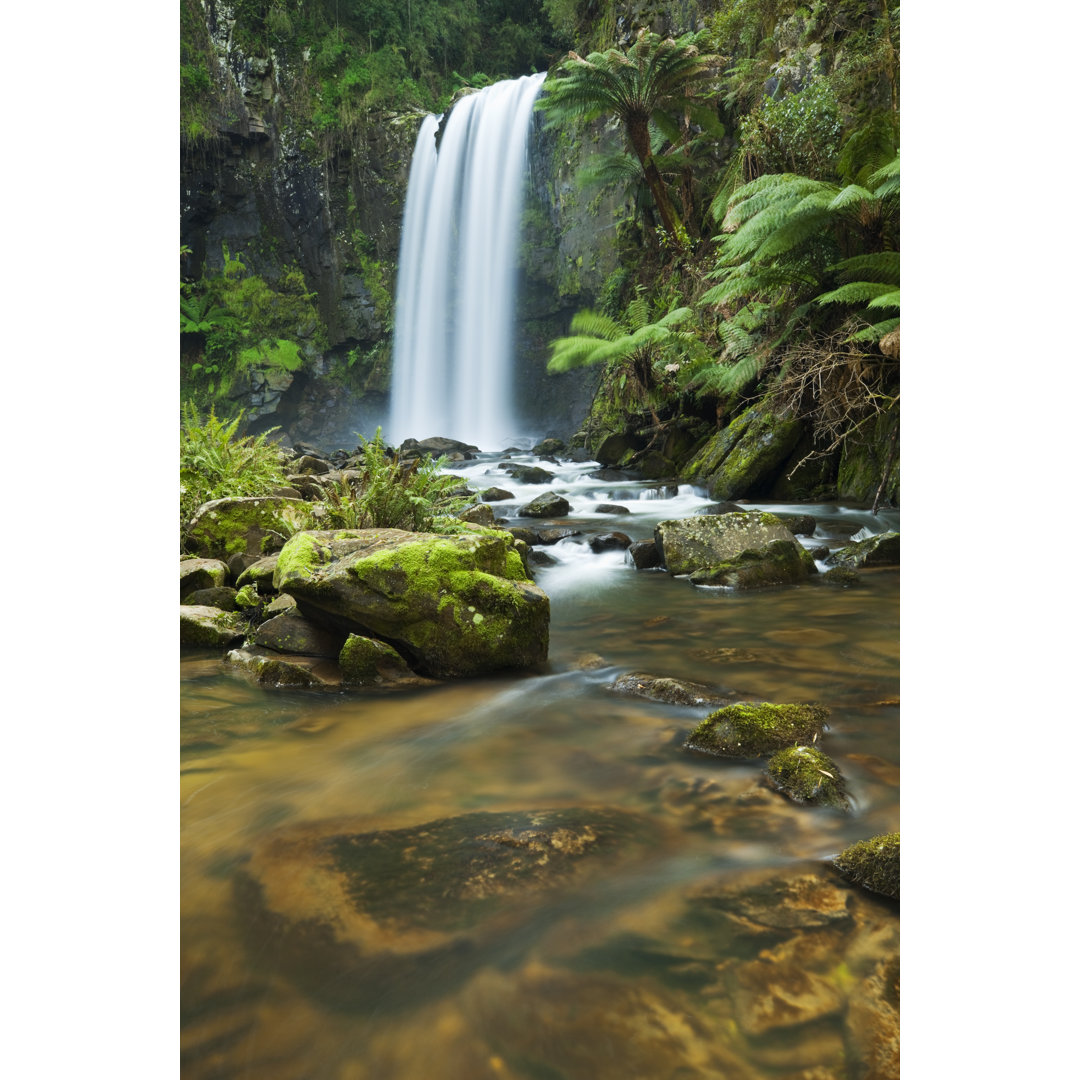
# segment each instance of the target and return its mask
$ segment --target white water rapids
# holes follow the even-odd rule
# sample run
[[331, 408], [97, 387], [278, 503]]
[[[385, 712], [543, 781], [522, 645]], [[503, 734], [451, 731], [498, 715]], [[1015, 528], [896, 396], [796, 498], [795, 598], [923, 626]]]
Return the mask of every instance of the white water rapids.
[[518, 430], [513, 405], [514, 351], [512, 333], [521, 209], [532, 109], [545, 77], [543, 73], [494, 84], [459, 101], [447, 116], [437, 149], [435, 135], [443, 118], [429, 115], [422, 124], [411, 165], [399, 261], [388, 443], [441, 435], [472, 443], [487, 451], [501, 449], [512, 442]]

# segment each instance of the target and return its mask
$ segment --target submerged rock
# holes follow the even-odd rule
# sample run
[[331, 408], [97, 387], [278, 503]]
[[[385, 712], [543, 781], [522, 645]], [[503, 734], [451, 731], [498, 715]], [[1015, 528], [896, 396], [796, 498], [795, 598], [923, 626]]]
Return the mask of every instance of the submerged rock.
[[645, 698], [649, 700], [688, 706], [715, 706], [728, 703], [731, 699], [714, 688], [695, 682], [637, 672], [620, 675], [610, 687], [613, 692], [621, 695]]
[[850, 995], [845, 1020], [849, 1057], [858, 1070], [858, 1075], [879, 1080], [900, 1080], [900, 1025], [899, 1021], [900, 987], [900, 955], [896, 953], [880, 960], [868, 977], [858, 984]]
[[831, 586], [844, 588], [858, 585], [862, 583], [862, 579], [857, 571], [841, 567], [833, 567], [825, 572], [821, 577], [823, 583]]
[[900, 566], [900, 534], [895, 532], [885, 532], [839, 549], [831, 554], [825, 561], [828, 565], [849, 569], [855, 569], [861, 567]]
[[292, 538], [280, 554], [273, 585], [294, 595], [301, 613], [317, 622], [350, 633], [377, 637], [393, 645], [419, 672], [437, 677], [460, 677], [534, 666], [547, 658], [549, 607], [547, 595], [528, 579], [513, 537], [502, 531], [475, 530], [450, 536], [415, 533], [391, 529], [302, 532]]
[[562, 517], [570, 512], [571, 506], [565, 498], [553, 492], [549, 491], [537, 497], [520, 508], [518, 512], [520, 516], [543, 518]]
[[900, 899], [900, 838], [897, 832], [877, 836], [853, 844], [832, 860], [832, 864], [847, 878], [869, 890], [891, 898]]
[[622, 515], [627, 515], [631, 513], [629, 508], [619, 504], [609, 503], [601, 503], [591, 508], [594, 512], [599, 514]]
[[844, 789], [843, 780], [838, 766], [825, 754], [814, 746], [799, 745], [778, 751], [769, 761], [767, 771], [770, 780], [776, 788], [797, 802], [828, 806], [846, 810], [850, 809], [850, 802]]
[[745, 921], [762, 930], [788, 930], [850, 925], [850, 891], [838, 885], [827, 870], [812, 868], [796, 874], [756, 874], [732, 882], [725, 877], [696, 889], [691, 895], [690, 902], [693, 907], [704, 906]]
[[230, 651], [226, 657], [226, 662], [252, 676], [260, 685], [278, 687], [314, 687], [335, 688], [341, 684], [341, 674], [336, 664], [324, 657], [272, 653], [257, 647], [246, 647]]
[[685, 744], [688, 749], [718, 756], [735, 757], [766, 757], [785, 747], [812, 742], [823, 733], [829, 714], [827, 707], [814, 704], [779, 704], [761, 702], [734, 704], [718, 709], [703, 720], [690, 734]]
[[[275, 940], [275, 965], [315, 996], [326, 994], [335, 1007], [366, 1009], [398, 1000], [412, 1002], [420, 995], [436, 995], [456, 987], [493, 955], [503, 957], [526, 923], [550, 918], [552, 893], [564, 896], [620, 861], [646, 849], [656, 837], [647, 819], [617, 809], [591, 808], [499, 813], [477, 812], [400, 829], [371, 831], [349, 821], [331, 821], [289, 828], [260, 841], [236, 881], [236, 900], [257, 952], [265, 950], [268, 934]], [[533, 939], [524, 933], [522, 949]]]

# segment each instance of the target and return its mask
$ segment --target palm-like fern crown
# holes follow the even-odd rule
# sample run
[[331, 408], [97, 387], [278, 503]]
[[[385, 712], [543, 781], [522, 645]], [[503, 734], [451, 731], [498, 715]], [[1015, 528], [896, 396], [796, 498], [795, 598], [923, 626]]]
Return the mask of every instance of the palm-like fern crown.
[[593, 118], [604, 113], [614, 113], [624, 120], [648, 120], [657, 110], [680, 111], [693, 110], [702, 104], [702, 85], [714, 78], [718, 69], [719, 57], [703, 54], [698, 49], [698, 35], [687, 34], [675, 39], [662, 39], [657, 35], [641, 31], [633, 44], [625, 53], [617, 49], [591, 53], [585, 59], [571, 51], [561, 66], [562, 75], [549, 86], [549, 94], [537, 103], [555, 119]]

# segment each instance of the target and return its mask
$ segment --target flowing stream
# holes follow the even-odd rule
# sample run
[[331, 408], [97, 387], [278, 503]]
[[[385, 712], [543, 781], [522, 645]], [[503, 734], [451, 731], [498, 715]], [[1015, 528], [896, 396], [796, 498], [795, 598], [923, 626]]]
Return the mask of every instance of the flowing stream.
[[[662, 571], [635, 571], [620, 551], [594, 554], [584, 541], [612, 528], [645, 540], [659, 519], [692, 515], [709, 501], [693, 488], [624, 479], [593, 464], [540, 464], [558, 475], [541, 489], [509, 481], [490, 453], [457, 467], [474, 488], [508, 487], [516, 498], [492, 506], [513, 525], [539, 524], [513, 515], [524, 502], [548, 487], [566, 494], [573, 510], [555, 525], [581, 532], [544, 549], [555, 560], [534, 573], [551, 600], [549, 663], [542, 672], [447, 683], [422, 690], [329, 692], [262, 689], [229, 672], [217, 654], [190, 651], [182, 656], [182, 1063], [185, 1078], [384, 1080], [626, 1080], [630, 1078], [851, 1078], [869, 1075], [882, 974], [898, 950], [898, 907], [844, 881], [822, 861], [852, 842], [899, 828], [898, 570], [863, 571], [861, 585], [840, 589], [820, 583], [747, 593], [695, 587]], [[335, 967], [315, 933], [291, 946], [236, 884], [275, 838], [342, 820], [355, 832], [403, 829], [474, 812], [617, 807], [648, 822], [652, 838], [634, 858], [585, 885], [569, 885], [533, 908], [492, 900], [491, 926], [513, 917], [514, 930], [477, 943], [466, 971], [442, 953], [419, 964], [403, 943], [401, 965], [374, 973], [369, 987]], [[762, 762], [707, 759], [681, 749], [686, 734], [709, 710], [615, 695], [610, 684], [630, 670], [694, 680], [745, 698], [827, 704], [832, 716], [822, 746], [842, 770], [856, 807], [851, 814], [793, 804], [765, 784]], [[803, 505], [770, 509], [813, 514], [819, 523], [810, 548], [842, 546], [853, 534], [898, 529], [898, 514]], [[303, 873], [283, 871], [274, 886], [287, 897], [307, 889]], [[793, 909], [778, 899], [793, 881], [817, 898]], [[631, 512], [615, 517], [595, 512], [600, 502], [616, 502]]]
[[421, 126], [411, 164], [399, 262], [388, 441], [396, 444], [411, 436], [422, 438], [435, 434], [470, 441], [488, 450], [507, 445], [518, 435], [512, 392], [513, 353], [511, 340], [515, 303], [517, 249], [532, 107], [546, 75], [542, 73], [494, 84], [459, 101], [445, 119], [437, 147], [435, 136], [444, 117], [428, 116]]

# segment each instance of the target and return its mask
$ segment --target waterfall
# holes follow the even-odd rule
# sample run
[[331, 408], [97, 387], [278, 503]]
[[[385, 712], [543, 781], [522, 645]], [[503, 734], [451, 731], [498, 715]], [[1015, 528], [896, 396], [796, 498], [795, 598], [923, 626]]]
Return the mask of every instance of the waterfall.
[[388, 442], [442, 435], [475, 444], [484, 450], [503, 449], [518, 433], [513, 404], [513, 328], [521, 210], [533, 104], [540, 91], [544, 73], [496, 83], [459, 101], [448, 114], [437, 149], [435, 135], [443, 117], [427, 116], [421, 127], [411, 163], [399, 259]]

